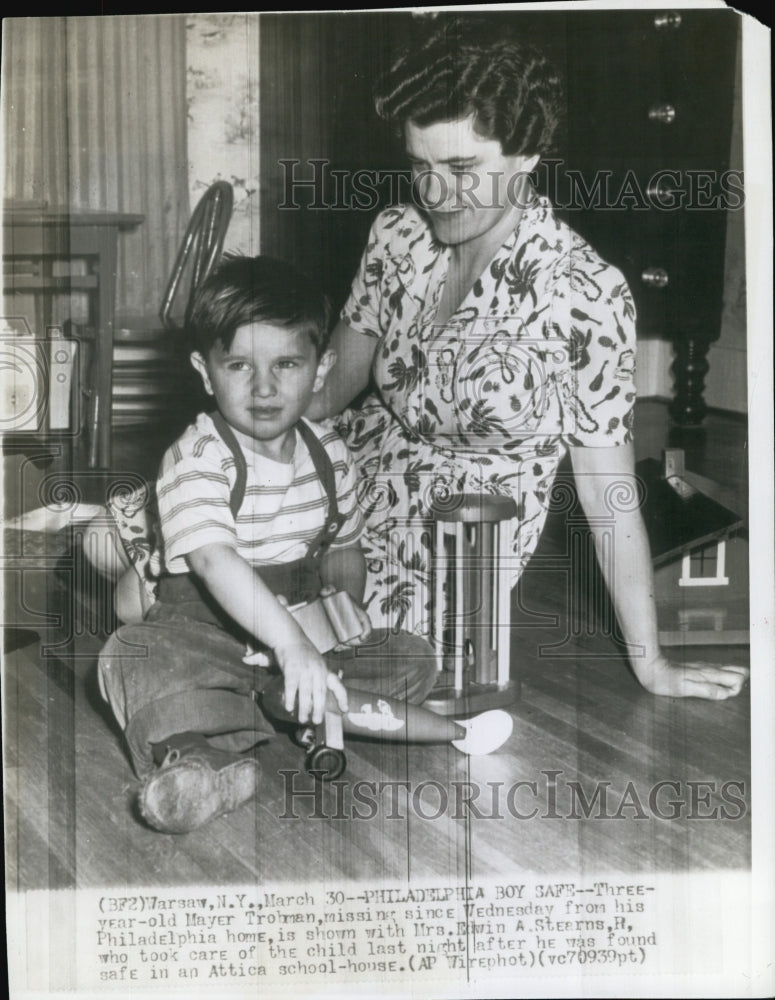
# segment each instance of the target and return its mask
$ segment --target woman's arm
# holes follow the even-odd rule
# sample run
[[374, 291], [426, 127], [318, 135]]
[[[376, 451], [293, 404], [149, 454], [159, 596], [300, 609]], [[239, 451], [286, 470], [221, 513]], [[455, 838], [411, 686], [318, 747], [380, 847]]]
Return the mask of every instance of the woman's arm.
[[[673, 664], [664, 655], [659, 647], [652, 563], [645, 526], [639, 509], [633, 504], [631, 509], [615, 511], [610, 504], [616, 482], [626, 484], [622, 493], [634, 487], [635, 466], [632, 444], [616, 447], [598, 448], [573, 447], [569, 448], [579, 500], [588, 519], [603, 572], [628, 649], [631, 666], [639, 682], [652, 693], [676, 697], [691, 696], [721, 700], [738, 694], [749, 672], [746, 668], [730, 665], [720, 667], [703, 663]], [[606, 536], [611, 531], [612, 515], [614, 519], [613, 565], [601, 558]]]
[[318, 420], [338, 414], [367, 386], [372, 363], [378, 342], [377, 338], [356, 332], [341, 320], [332, 332], [329, 348], [336, 354], [336, 362], [326, 379], [323, 389], [314, 396], [305, 414], [309, 419]]

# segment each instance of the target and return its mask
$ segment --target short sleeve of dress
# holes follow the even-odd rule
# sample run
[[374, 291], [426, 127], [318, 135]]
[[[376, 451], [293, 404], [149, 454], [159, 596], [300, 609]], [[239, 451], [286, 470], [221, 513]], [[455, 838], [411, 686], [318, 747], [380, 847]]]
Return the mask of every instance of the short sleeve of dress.
[[561, 418], [561, 437], [570, 446], [596, 447], [617, 446], [631, 442], [635, 399], [635, 307], [626, 281], [618, 270], [604, 263], [587, 247], [588, 252], [574, 254], [571, 271], [555, 287], [554, 332], [564, 343], [557, 379]]
[[368, 241], [352, 284], [349, 296], [342, 309], [340, 319], [355, 331], [378, 339], [383, 333], [379, 319], [386, 244], [386, 217], [388, 213], [382, 212], [371, 226]]

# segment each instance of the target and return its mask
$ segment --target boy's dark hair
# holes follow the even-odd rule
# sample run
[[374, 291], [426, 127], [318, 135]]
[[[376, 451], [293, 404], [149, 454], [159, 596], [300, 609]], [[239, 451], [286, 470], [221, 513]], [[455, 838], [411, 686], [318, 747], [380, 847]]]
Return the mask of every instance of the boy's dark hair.
[[250, 257], [227, 252], [196, 293], [190, 321], [190, 330], [197, 348], [205, 358], [217, 341], [228, 351], [239, 327], [256, 321], [307, 332], [320, 358], [328, 343], [330, 311], [326, 297], [308, 277], [288, 262], [267, 256]]
[[481, 136], [499, 141], [505, 155], [545, 155], [551, 150], [563, 116], [563, 89], [559, 75], [542, 53], [524, 41], [501, 20], [493, 20], [484, 15], [459, 14], [441, 18], [419, 33], [377, 82], [374, 93], [377, 113], [400, 131], [409, 119], [421, 127], [445, 121], [463, 120], [473, 115], [475, 129]]

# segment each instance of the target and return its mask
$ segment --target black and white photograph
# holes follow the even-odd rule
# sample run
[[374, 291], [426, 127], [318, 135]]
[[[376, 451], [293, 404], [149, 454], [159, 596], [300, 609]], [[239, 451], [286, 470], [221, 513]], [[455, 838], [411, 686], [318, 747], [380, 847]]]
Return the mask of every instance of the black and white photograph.
[[571, 3], [383, 10], [16, 16], [2, 20], [3, 310], [0, 319], [4, 829], [9, 997], [218, 996], [565, 997], [772, 996], [775, 925], [773, 450], [770, 38], [764, 24], [723, 4], [602, 6]]

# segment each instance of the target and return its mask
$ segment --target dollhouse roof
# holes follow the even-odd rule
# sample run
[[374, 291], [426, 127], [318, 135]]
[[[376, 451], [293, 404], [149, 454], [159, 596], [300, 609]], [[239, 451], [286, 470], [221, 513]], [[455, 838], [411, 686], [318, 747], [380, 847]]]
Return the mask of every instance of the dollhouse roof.
[[636, 471], [645, 486], [646, 496], [642, 511], [649, 538], [654, 566], [659, 566], [691, 550], [728, 537], [743, 526], [744, 518], [719, 502], [694, 485], [682, 491], [680, 486], [665, 478], [663, 465], [657, 459], [645, 459], [637, 463]]

